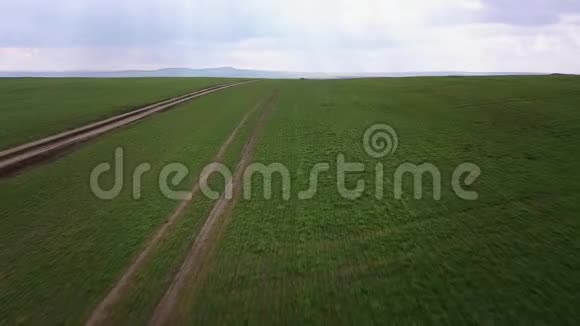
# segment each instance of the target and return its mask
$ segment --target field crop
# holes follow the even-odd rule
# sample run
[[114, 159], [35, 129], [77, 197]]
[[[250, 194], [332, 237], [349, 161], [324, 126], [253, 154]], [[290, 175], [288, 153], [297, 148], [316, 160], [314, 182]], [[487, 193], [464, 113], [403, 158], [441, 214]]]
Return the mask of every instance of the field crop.
[[[326, 324], [451, 323], [456, 324], [515, 323], [576, 324], [580, 318], [580, 259], [577, 253], [579, 246], [580, 176], [577, 172], [580, 140], [580, 80], [575, 77], [459, 78], [454, 77], [333, 81], [283, 81], [279, 102], [253, 160], [267, 164], [283, 162], [292, 173], [293, 195], [289, 201], [281, 199], [281, 178], [274, 179], [274, 199], [265, 201], [257, 190], [254, 199], [241, 201], [211, 263], [207, 265], [201, 288], [190, 294], [190, 322], [197, 324]], [[298, 200], [295, 193], [308, 187], [309, 169], [318, 162], [335, 162], [339, 153], [345, 154], [348, 161], [366, 163], [366, 171], [349, 176], [349, 187], [354, 187], [357, 177], [373, 185], [375, 163], [383, 162], [387, 187], [384, 200], [375, 199], [373, 186], [368, 186], [362, 197], [351, 202], [338, 196], [334, 169], [320, 176], [317, 196], [309, 200]], [[403, 162], [431, 162], [439, 167], [443, 176], [442, 200], [436, 201], [426, 196], [420, 200], [413, 199], [409, 181], [402, 201], [392, 198], [392, 171]], [[368, 157], [361, 142], [366, 128], [377, 122], [389, 123], [398, 132], [400, 144], [395, 154], [379, 160]], [[450, 174], [458, 163], [471, 162], [479, 165], [483, 173], [473, 188], [481, 194], [478, 201], [462, 201], [451, 191]], [[259, 177], [254, 187], [261, 188]], [[425, 190], [433, 185], [426, 181]]]
[[[185, 164], [191, 171], [187, 178], [174, 188], [187, 190], [191, 188], [192, 180], [210, 160], [244, 114], [254, 107], [267, 92], [263, 85], [248, 84], [209, 95], [145, 121], [128, 129], [120, 130], [88, 144], [79, 150], [55, 162], [26, 171], [21, 175], [1, 181], [0, 194], [2, 205], [0, 212], [0, 227], [2, 234], [0, 241], [0, 324], [79, 324], [87, 318], [91, 308], [102, 298], [153, 231], [159, 227], [177, 204], [174, 200], [166, 199], [160, 192], [157, 185], [160, 169], [168, 163], [177, 162]], [[89, 178], [92, 169], [101, 162], [112, 162], [115, 149], [119, 146], [125, 149], [125, 186], [119, 197], [109, 201], [100, 200], [90, 191]], [[134, 201], [131, 196], [132, 172], [137, 165], [146, 161], [152, 165], [152, 170], [142, 178], [142, 199]], [[102, 184], [112, 184], [113, 175], [108, 173]]]
[[[152, 313], [155, 306], [170, 284], [174, 276], [178, 271], [183, 258], [198, 235], [200, 230], [215, 202], [198, 192], [194, 197], [188, 210], [184, 212], [183, 217], [176, 224], [155, 251], [148, 263], [138, 274], [137, 281], [126, 295], [126, 299], [113, 309], [110, 321], [116, 324], [146, 324]], [[224, 159], [220, 161], [233, 170], [238, 162], [244, 144], [255, 127], [258, 115], [257, 106], [239, 132], [237, 137], [226, 152]], [[224, 179], [218, 176], [213, 176], [209, 181], [212, 189], [223, 191]], [[273, 84], [260, 86], [266, 90], [272, 91]]]
[[[580, 319], [580, 257], [577, 253], [580, 246], [580, 174], [576, 171], [580, 160], [580, 78], [569, 76], [522, 77], [455, 77], [331, 80], [265, 80], [215, 93], [94, 141], [63, 158], [0, 181], [0, 231], [0, 324], [78, 324], [84, 322], [156, 229], [179, 203], [163, 197], [156, 186], [160, 168], [168, 162], [183, 162], [191, 169], [187, 179], [173, 188], [186, 189], [243, 117], [273, 93], [267, 114], [252, 113], [222, 159], [235, 172], [243, 153], [255, 163], [280, 163], [290, 171], [289, 186], [275, 173], [272, 178], [273, 198], [265, 199], [263, 179], [257, 174], [252, 179], [252, 197], [238, 197], [231, 212], [227, 209], [211, 232], [199, 269], [179, 294], [177, 321], [184, 324], [382, 324], [577, 324]], [[112, 308], [109, 324], [147, 324], [186, 261], [216, 201], [198, 195], [140, 271], [122, 301]], [[99, 200], [88, 190], [89, 171], [102, 161], [111, 161], [116, 147], [125, 147], [125, 186], [120, 197], [107, 201]], [[423, 198], [413, 198], [413, 177], [405, 175], [402, 198], [395, 197], [395, 171], [403, 164], [433, 164], [441, 174], [441, 199], [434, 199], [436, 181], [427, 175], [422, 183]], [[369, 126], [386, 123], [395, 130], [399, 144], [389, 155], [378, 158], [368, 155], [363, 137]], [[479, 193], [477, 200], [463, 200], [452, 187], [452, 173], [463, 163], [477, 164], [482, 174], [468, 189]], [[363, 170], [346, 175], [346, 188], [353, 189], [361, 179], [366, 187], [358, 199], [345, 199], [337, 189], [337, 159], [343, 155], [347, 162], [361, 163]], [[144, 176], [141, 200], [131, 199], [131, 171], [140, 162], [150, 162], [154, 169]], [[297, 194], [311, 186], [311, 167], [327, 162], [330, 170], [319, 174], [315, 197], [301, 200]], [[377, 198], [376, 166], [383, 165], [384, 196]], [[217, 190], [225, 180], [215, 176], [209, 181]], [[247, 144], [255, 144], [255, 150], [246, 153]], [[284, 199], [282, 190], [290, 190], [290, 199]]]
[[0, 149], [6, 148], [33, 140], [45, 136], [80, 126], [84, 124], [166, 99], [189, 93], [202, 88], [231, 81], [227, 79], [205, 78], [130, 78], [108, 79], [58, 78], [34, 78], [0, 79], [0, 138]]

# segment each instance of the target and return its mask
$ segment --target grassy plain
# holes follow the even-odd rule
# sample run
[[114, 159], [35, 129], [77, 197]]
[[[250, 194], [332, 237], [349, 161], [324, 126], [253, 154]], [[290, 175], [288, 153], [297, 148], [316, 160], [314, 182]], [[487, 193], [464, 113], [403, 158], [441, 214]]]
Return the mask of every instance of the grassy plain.
[[[0, 181], [0, 231], [0, 324], [78, 324], [83, 322], [96, 304], [100, 301], [147, 239], [164, 221], [178, 203], [163, 197], [158, 188], [158, 178], [161, 168], [168, 163], [177, 162], [185, 164], [190, 170], [190, 175], [174, 189], [190, 190], [192, 181], [215, 154], [220, 146], [246, 113], [268, 94], [266, 85], [248, 84], [209, 95], [144, 121], [127, 129], [119, 130], [85, 145], [77, 151], [56, 161], [29, 170], [15, 177]], [[101, 162], [113, 162], [114, 151], [120, 145], [125, 151], [124, 171], [124, 187], [119, 197], [109, 201], [100, 200], [93, 195], [89, 186], [89, 176], [92, 169]], [[135, 167], [142, 162], [149, 162], [153, 169], [143, 177], [141, 200], [132, 200], [132, 174]], [[112, 184], [113, 173], [103, 177], [103, 188]]]
[[[0, 182], [0, 231], [0, 324], [81, 324], [150, 235], [178, 203], [163, 198], [156, 186], [160, 167], [167, 162], [185, 162], [192, 172], [179, 187], [187, 188], [244, 114], [276, 88], [279, 96], [252, 161], [284, 164], [291, 173], [291, 200], [281, 198], [282, 181], [274, 177], [274, 199], [263, 200], [261, 178], [254, 178], [254, 198], [240, 201], [194, 287], [185, 289], [182, 301], [188, 304], [186, 322], [193, 324], [351, 324], [438, 323], [461, 324], [511, 323], [576, 324], [580, 321], [580, 241], [580, 174], [576, 171], [580, 160], [580, 78], [565, 76], [538, 77], [432, 78], [266, 81], [245, 85], [205, 97], [127, 129], [112, 133], [57, 161]], [[145, 324], [182, 262], [213, 202], [200, 196], [158, 248], [124, 301], [112, 311], [115, 324]], [[117, 145], [126, 148], [126, 172], [145, 160], [153, 164], [153, 171], [145, 175], [141, 201], [130, 199], [130, 172], [127, 176], [121, 197], [106, 203], [93, 197], [88, 186], [89, 171], [100, 162], [110, 161]], [[430, 199], [432, 182], [426, 177], [424, 199], [413, 199], [410, 178], [405, 179], [405, 194], [400, 201], [393, 197], [393, 172], [403, 162], [418, 164], [429, 162], [439, 167], [442, 177], [442, 200]], [[400, 145], [394, 154], [377, 160], [366, 153], [362, 141], [365, 130], [375, 123], [387, 123], [397, 130]], [[336, 189], [336, 155], [344, 154], [349, 162], [365, 163], [365, 171], [348, 175], [349, 188], [360, 178], [367, 183], [362, 197], [352, 201], [341, 198]], [[465, 161], [479, 165], [483, 173], [470, 189], [480, 193], [477, 201], [463, 201], [454, 194], [450, 182], [454, 168]], [[330, 163], [331, 171], [320, 175], [317, 195], [309, 200], [298, 200], [298, 191], [308, 188], [311, 166], [323, 162]], [[224, 160], [233, 169], [256, 117], [248, 121]], [[375, 163], [384, 163], [385, 197], [379, 201], [374, 195]]]
[[[201, 193], [197, 193], [194, 197], [191, 205], [156, 249], [147, 265], [139, 271], [136, 282], [131, 290], [126, 294], [126, 298], [112, 310], [111, 322], [121, 325], [133, 325], [146, 324], [151, 316], [156, 305], [171, 283], [175, 275], [179, 270], [183, 261], [216, 201], [206, 197]], [[265, 96], [261, 99], [238, 133], [238, 136], [229, 147], [221, 163], [225, 164], [233, 172], [241, 156], [243, 146], [252, 133], [259, 116], [259, 105], [263, 104], [263, 100], [273, 92], [275, 83], [262, 82]], [[214, 191], [223, 191], [225, 179], [214, 174], [208, 181]]]
[[229, 79], [205, 78], [129, 78], [107, 79], [67, 78], [0, 78], [0, 149], [34, 140], [38, 138], [80, 126], [86, 123], [104, 118], [162, 100], [186, 94], [205, 87], [224, 83]]
[[[580, 319], [580, 241], [580, 175], [577, 170], [580, 159], [580, 79], [576, 77], [525, 77], [471, 78], [427, 78], [281, 82], [280, 99], [253, 160], [267, 164], [280, 161], [292, 172], [292, 199], [286, 202], [281, 198], [281, 179], [275, 179], [274, 200], [258, 198], [241, 201], [208, 269], [201, 290], [188, 294], [195, 299], [190, 306], [190, 322], [197, 324], [339, 324], [444, 323], [459, 324], [512, 323], [577, 324]], [[436, 164], [442, 172], [443, 196], [439, 202], [428, 197], [431, 184], [426, 177], [426, 196], [420, 200], [412, 199], [411, 179], [406, 179], [406, 194], [402, 200], [393, 199], [393, 170], [403, 162]], [[391, 125], [398, 132], [400, 144], [395, 154], [379, 160], [369, 157], [361, 144], [366, 128], [379, 121]], [[352, 201], [341, 198], [336, 190], [336, 155], [343, 152], [350, 162], [364, 162], [367, 171], [349, 176], [349, 186], [354, 188], [357, 177], [368, 183], [362, 198]], [[471, 202], [461, 200], [453, 193], [450, 182], [453, 169], [462, 162], [472, 162], [480, 166], [483, 174], [471, 189], [478, 190], [481, 199]], [[298, 200], [296, 194], [308, 187], [310, 167], [319, 162], [329, 162], [333, 168], [319, 179], [318, 195], [310, 200]], [[385, 200], [374, 198], [374, 165], [380, 161], [385, 165]], [[254, 187], [261, 188], [257, 178]]]

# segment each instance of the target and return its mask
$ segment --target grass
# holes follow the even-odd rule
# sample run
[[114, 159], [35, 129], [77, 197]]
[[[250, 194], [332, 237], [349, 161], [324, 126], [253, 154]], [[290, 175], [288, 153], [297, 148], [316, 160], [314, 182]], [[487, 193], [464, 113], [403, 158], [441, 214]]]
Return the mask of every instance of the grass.
[[[254, 178], [255, 197], [238, 202], [232, 220], [209, 257], [197, 286], [185, 289], [181, 302], [188, 304], [189, 324], [492, 324], [577, 324], [580, 319], [580, 272], [579, 243], [580, 177], [576, 170], [580, 159], [580, 78], [568, 76], [467, 78], [461, 77], [309, 81], [263, 81], [214, 94], [91, 143], [67, 157], [0, 183], [2, 206], [0, 213], [0, 324], [80, 324], [115, 281], [142, 244], [177, 204], [160, 196], [155, 178], [162, 163], [184, 161], [193, 173], [181, 186], [185, 187], [211, 157], [242, 116], [275, 88], [279, 95], [253, 159], [256, 163], [283, 163], [291, 171], [291, 200], [282, 200], [280, 179], [273, 178], [274, 199], [263, 200], [261, 178]], [[114, 324], [145, 324], [173, 277], [214, 202], [200, 196], [160, 245], [124, 301], [112, 311]], [[121, 197], [109, 202], [97, 201], [88, 190], [88, 173], [97, 163], [110, 160], [117, 145], [126, 147], [126, 171], [147, 159], [155, 169], [145, 176], [142, 201], [132, 201], [127, 187]], [[442, 200], [429, 199], [431, 182], [425, 182], [425, 198], [413, 199], [410, 178], [405, 179], [405, 194], [399, 201], [393, 198], [393, 172], [401, 163], [434, 163], [442, 173]], [[387, 123], [396, 129], [400, 144], [395, 154], [377, 160], [368, 156], [362, 144], [364, 131], [374, 123]], [[341, 198], [336, 189], [336, 156], [343, 153], [349, 162], [364, 162], [365, 171], [347, 176], [349, 188], [360, 178], [368, 185], [361, 198], [351, 201]], [[465, 161], [480, 165], [483, 174], [471, 188], [481, 195], [478, 201], [463, 201], [454, 194], [449, 181], [454, 168]], [[299, 200], [296, 193], [308, 187], [310, 167], [319, 162], [331, 163], [331, 171], [320, 175], [318, 192], [312, 200]], [[253, 116], [227, 154], [226, 163], [233, 168], [256, 120]], [[380, 162], [385, 166], [385, 199], [374, 198], [374, 166]]]
[[38, 138], [80, 126], [84, 124], [169, 98], [189, 93], [207, 86], [220, 84], [228, 81], [228, 79], [205, 78], [130, 78], [108, 79], [58, 78], [30, 78], [0, 79], [0, 114], [2, 118], [0, 122], [0, 149], [34, 140]]
[[[444, 323], [458, 324], [515, 323], [576, 324], [580, 319], [580, 259], [576, 252], [579, 247], [580, 176], [577, 172], [580, 140], [580, 80], [576, 77], [509, 77], [505, 78], [424, 78], [333, 81], [281, 81], [280, 99], [253, 160], [266, 163], [283, 162], [292, 172], [293, 198], [285, 202], [280, 195], [281, 180], [274, 181], [278, 196], [268, 201], [257, 197], [240, 203], [234, 213], [234, 218], [207, 269], [208, 276], [200, 290], [191, 295], [198, 299], [189, 307], [192, 324], [327, 324]], [[361, 143], [365, 128], [376, 122], [386, 122], [398, 130], [400, 145], [396, 154], [383, 159], [387, 184], [386, 199], [376, 200], [371, 187], [356, 201], [343, 200], [336, 191], [335, 169], [320, 177], [318, 195], [310, 201], [297, 200], [296, 192], [307, 188], [310, 167], [319, 162], [336, 162], [337, 153], [344, 153], [350, 162], [365, 162], [367, 171], [349, 177], [351, 187], [358, 177], [372, 186], [376, 161], [366, 154]], [[443, 196], [441, 201], [412, 199], [409, 186], [403, 200], [392, 199], [392, 171], [403, 162], [433, 162], [443, 174]], [[461, 162], [473, 162], [481, 167], [483, 174], [474, 187], [480, 194], [480, 200], [472, 202], [461, 201], [451, 190], [450, 174]]]
[[[154, 309], [156, 304], [163, 295], [181, 266], [182, 261], [214, 205], [215, 201], [208, 198], [199, 193], [193, 198], [191, 205], [157, 248], [145, 267], [137, 275], [137, 281], [121, 303], [113, 309], [111, 322], [120, 325], [133, 325], [146, 324]], [[237, 137], [226, 152], [223, 162], [230, 170], [234, 171], [244, 144], [249, 137], [258, 117], [259, 111], [255, 110], [238, 133]], [[224, 184], [224, 179], [214, 175], [209, 180], [212, 189], [223, 192]], [[261, 85], [267, 91], [265, 96], [272, 91], [272, 85]]]
[[[118, 131], [84, 146], [79, 150], [57, 161], [30, 170], [18, 176], [1, 181], [0, 190], [2, 205], [0, 212], [0, 227], [2, 234], [0, 241], [0, 324], [79, 324], [87, 318], [91, 308], [99, 302], [152, 232], [161, 224], [177, 203], [162, 196], [157, 186], [159, 172], [164, 165], [171, 162], [183, 162], [190, 170], [190, 175], [175, 189], [190, 189], [192, 180], [211, 159], [245, 113], [267, 94], [267, 89], [259, 84], [248, 84], [206, 96], [176, 109], [156, 116], [128, 129]], [[114, 151], [119, 145], [125, 149], [125, 186], [120, 196], [112, 201], [101, 201], [92, 194], [89, 185], [89, 174], [96, 165], [105, 161], [112, 161]], [[131, 175], [134, 167], [143, 162], [149, 162], [154, 168], [143, 177], [142, 200], [136, 201], [131, 198]], [[104, 186], [112, 181], [112, 174], [102, 181]]]

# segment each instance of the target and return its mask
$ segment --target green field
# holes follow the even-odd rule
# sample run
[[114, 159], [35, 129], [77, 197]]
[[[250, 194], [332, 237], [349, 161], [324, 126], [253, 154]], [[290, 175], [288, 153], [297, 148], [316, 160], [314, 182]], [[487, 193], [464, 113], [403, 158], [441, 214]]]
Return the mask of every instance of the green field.
[[[214, 93], [89, 143], [59, 160], [31, 168], [16, 176], [0, 180], [0, 324], [82, 324], [178, 202], [162, 197], [156, 179], [164, 163], [184, 162], [192, 172], [176, 188], [187, 189], [246, 113], [252, 112], [223, 160], [234, 171], [246, 141], [256, 132], [259, 113], [251, 111], [268, 96], [277, 94], [251, 160], [266, 164], [281, 163], [290, 170], [291, 198], [284, 200], [282, 178], [273, 177], [273, 199], [264, 200], [262, 178], [253, 178], [254, 195], [249, 199], [241, 198], [212, 240], [194, 286], [183, 288], [179, 299], [181, 324], [274, 324], [578, 324], [580, 320], [580, 175], [577, 169], [580, 158], [580, 78], [569, 76], [535, 77], [452, 77], [336, 80], [265, 80]], [[215, 202], [199, 195], [155, 250], [131, 288], [111, 313], [111, 324], [146, 324], [185, 258]], [[131, 199], [131, 173], [126, 173], [122, 196], [106, 202], [95, 198], [89, 187], [89, 173], [100, 162], [111, 161], [116, 147], [124, 147], [126, 172], [143, 162], [150, 162], [154, 169], [144, 176], [141, 200]], [[425, 177], [423, 199], [413, 199], [412, 178], [404, 179], [404, 196], [395, 199], [393, 173], [403, 163], [421, 164], [428, 162], [439, 168], [442, 177], [441, 200], [433, 199], [433, 181]], [[366, 154], [362, 138], [368, 127], [379, 122], [394, 127], [400, 144], [394, 154], [377, 159]], [[52, 81], [62, 94], [48, 99], [47, 111], [66, 119], [66, 127], [97, 118], [94, 106], [78, 116], [58, 109], [61, 102], [80, 100], [71, 96], [77, 80]], [[450, 178], [456, 166], [466, 162], [477, 164], [483, 173], [469, 189], [479, 192], [478, 200], [461, 200], [453, 191]], [[347, 200], [337, 192], [336, 161], [339, 154], [364, 165], [364, 171], [347, 175], [347, 186], [353, 189], [359, 179], [367, 186], [359, 199]], [[193, 85], [206, 86], [209, 80], [142, 79], [141, 83], [160, 86], [158, 97], [177, 95]], [[297, 196], [309, 186], [311, 167], [318, 163], [330, 163], [330, 171], [320, 174], [316, 196], [305, 201]], [[135, 93], [133, 97], [99, 102], [99, 115], [114, 112], [111, 103], [148, 103], [154, 94]], [[382, 199], [375, 198], [375, 164], [384, 164], [385, 193]], [[26, 96], [10, 97], [1, 95], [14, 111], [31, 106]], [[38, 134], [22, 131], [18, 139], [2, 140], [1, 146], [57, 130], [56, 124]], [[126, 94], [116, 80], [98, 80], [115, 94]], [[7, 87], [26, 89], [18, 81], [0, 80]], [[213, 177], [213, 186], [224, 182], [218, 177]]]
[[0, 149], [31, 141], [44, 136], [74, 128], [86, 123], [104, 118], [162, 100], [186, 94], [205, 87], [224, 83], [232, 80], [211, 78], [159, 78], [155, 79], [145, 78], [96, 79], [74, 78], [61, 78], [55, 79], [33, 78], [4, 79], [0, 78], [0, 137]]
[[[3, 322], [46, 323], [52, 324], [67, 323], [77, 324], [85, 318], [89, 308], [98, 301], [149, 235], [158, 227], [177, 203], [166, 198], [158, 191], [157, 178], [162, 167], [170, 162], [180, 162], [189, 167], [191, 173], [176, 189], [189, 189], [193, 179], [211, 159], [221, 144], [245, 113], [254, 107], [269, 88], [255, 85], [245, 85], [205, 97], [146, 121], [131, 128], [115, 132], [84, 147], [63, 159], [0, 182], [0, 197], [2, 201], [0, 224], [2, 235], [0, 247], [1, 274], [0, 281], [0, 314]], [[89, 175], [96, 165], [104, 161], [112, 162], [115, 148], [124, 147], [127, 186], [116, 200], [103, 201], [95, 197], [89, 188]], [[131, 171], [142, 162], [149, 162], [154, 169], [143, 178], [142, 197], [138, 202], [131, 197]], [[113, 175], [107, 175], [109, 179], [102, 182], [105, 186]]]
[[[577, 171], [580, 154], [580, 78], [437, 78], [285, 83], [280, 101], [254, 159], [263, 163], [283, 162], [293, 173], [293, 183], [299, 190], [308, 188], [309, 168], [319, 162], [334, 162], [337, 153], [345, 153], [350, 162], [366, 162], [367, 170], [356, 176], [372, 184], [374, 162], [363, 150], [362, 135], [370, 124], [383, 121], [396, 128], [400, 139], [399, 151], [383, 161], [387, 172], [404, 162], [433, 162], [443, 171], [443, 193], [441, 202], [430, 199], [414, 200], [409, 194], [398, 202], [387, 189], [386, 200], [378, 201], [373, 197], [374, 189], [370, 187], [360, 199], [351, 202], [341, 198], [336, 191], [336, 178], [329, 173], [320, 178], [318, 195], [310, 201], [273, 199], [268, 201], [257, 199], [241, 202], [212, 262], [202, 289], [195, 293], [189, 316], [196, 324], [231, 324], [241, 320], [253, 324], [319, 324], [452, 323], [457, 324], [512, 323], [576, 324], [580, 319], [580, 269], [579, 246], [580, 176]], [[475, 162], [484, 171], [475, 187], [480, 194], [480, 200], [472, 202], [461, 201], [452, 193], [449, 181], [450, 171], [461, 162]]]

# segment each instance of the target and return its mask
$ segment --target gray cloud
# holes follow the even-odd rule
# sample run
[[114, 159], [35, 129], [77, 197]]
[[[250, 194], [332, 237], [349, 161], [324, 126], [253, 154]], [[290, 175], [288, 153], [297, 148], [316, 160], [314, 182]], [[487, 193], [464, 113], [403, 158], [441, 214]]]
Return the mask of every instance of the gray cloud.
[[558, 22], [561, 15], [572, 14], [580, 14], [580, 1], [576, 0], [484, 0], [485, 10], [485, 16], [484, 20], [491, 22], [498, 22], [513, 25], [532, 26], [554, 24]]
[[[293, 0], [289, 2], [265, 0], [37, 0], [0, 1], [0, 70], [104, 69], [155, 68], [174, 66], [206, 66], [227, 65], [250, 68], [320, 71], [384, 71], [457, 70], [490, 71], [580, 71], [580, 64], [577, 59], [580, 49], [580, 5], [576, 0], [404, 0]], [[561, 20], [562, 16], [575, 14], [577, 18]]]

